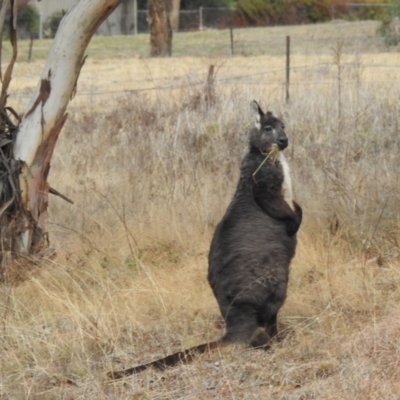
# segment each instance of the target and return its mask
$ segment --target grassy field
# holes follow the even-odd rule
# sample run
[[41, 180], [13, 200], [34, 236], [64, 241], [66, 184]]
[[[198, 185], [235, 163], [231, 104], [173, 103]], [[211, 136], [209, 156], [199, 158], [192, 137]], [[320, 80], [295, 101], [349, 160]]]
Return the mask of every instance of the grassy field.
[[[336, 21], [328, 24], [319, 24], [295, 26], [281, 26], [270, 28], [235, 29], [233, 33], [234, 39], [234, 55], [250, 56], [269, 55], [283, 55], [285, 51], [285, 37], [290, 34], [292, 42], [292, 52], [300, 55], [330, 54], [332, 42], [339, 37], [346, 42], [345, 50], [349, 53], [354, 53], [355, 51], [373, 53], [380, 52], [383, 45], [383, 39], [375, 34], [378, 27], [378, 21], [362, 21], [355, 23]], [[205, 30], [201, 31], [175, 33], [173, 39], [173, 57], [191, 56], [198, 57], [226, 57], [231, 55], [230, 30]], [[147, 57], [149, 53], [149, 37], [146, 33], [135, 36], [121, 36], [112, 38], [97, 36], [92, 39], [87, 51], [89, 58], [100, 62], [118, 59], [120, 63], [133, 58]], [[33, 44], [32, 61], [45, 60], [52, 39], [45, 39], [40, 41], [35, 40]], [[24, 40], [19, 43], [19, 61], [24, 62], [28, 61], [29, 49], [29, 40]], [[11, 53], [11, 46], [5, 42], [3, 58], [8, 59]]]
[[[400, 193], [399, 174], [400, 54], [386, 50], [375, 35], [376, 22], [364, 22], [238, 30], [238, 50], [244, 44], [242, 52], [230, 57], [227, 31], [177, 34], [173, 41], [177, 56], [164, 60], [146, 58], [148, 37], [94, 38], [88, 51], [89, 57], [79, 79], [78, 93], [68, 109], [70, 114], [53, 158], [49, 184], [76, 202], [72, 205], [51, 197], [48, 226], [51, 244], [58, 255], [0, 286], [0, 399], [364, 399], [397, 399], [400, 391], [399, 374], [400, 284], [399, 219]], [[280, 314], [281, 341], [266, 352], [237, 346], [199, 357], [195, 362], [160, 373], [152, 370], [117, 382], [108, 382], [105, 372], [131, 366], [222, 336], [223, 322], [206, 279], [208, 247], [216, 224], [221, 218], [233, 194], [252, 119], [248, 105], [254, 99], [283, 117], [291, 143], [286, 153], [291, 166], [296, 200], [303, 206], [304, 222], [299, 232], [297, 254], [292, 264], [288, 298]], [[24, 58], [28, 43], [21, 43], [8, 104], [21, 112], [38, 79], [49, 42], [35, 43], [34, 59], [28, 64]], [[293, 42], [290, 101], [285, 103], [284, 36], [291, 35]], [[209, 65], [215, 65], [215, 78], [211, 102], [206, 100], [204, 86]]]

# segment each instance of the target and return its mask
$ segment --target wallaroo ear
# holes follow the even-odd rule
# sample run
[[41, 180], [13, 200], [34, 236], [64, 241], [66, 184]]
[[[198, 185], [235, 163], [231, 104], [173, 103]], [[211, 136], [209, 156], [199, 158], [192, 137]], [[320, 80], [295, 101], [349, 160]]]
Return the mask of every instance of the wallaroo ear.
[[261, 116], [265, 114], [264, 113], [258, 103], [254, 100], [250, 103], [250, 106], [253, 111]]
[[261, 118], [264, 114], [264, 113], [257, 102], [254, 99], [250, 104], [251, 109], [254, 113], [255, 117], [255, 127], [258, 129], [260, 129], [260, 122]]

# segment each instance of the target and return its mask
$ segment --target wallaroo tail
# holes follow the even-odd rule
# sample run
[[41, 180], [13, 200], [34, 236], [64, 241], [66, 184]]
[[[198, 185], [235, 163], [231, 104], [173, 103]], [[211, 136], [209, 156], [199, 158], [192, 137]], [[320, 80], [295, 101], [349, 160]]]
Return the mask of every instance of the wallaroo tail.
[[190, 363], [195, 356], [234, 342], [246, 342], [255, 347], [268, 348], [271, 342], [277, 335], [277, 315], [285, 300], [289, 275], [290, 263], [295, 254], [296, 244], [296, 235], [302, 220], [302, 209], [294, 200], [289, 166], [282, 152], [289, 145], [283, 122], [277, 118], [270, 112], [264, 113], [258, 103], [254, 101], [250, 104], [255, 115], [255, 127], [250, 131], [249, 148], [242, 162], [239, 181], [233, 198], [224, 216], [217, 226], [210, 247], [209, 258], [208, 280], [216, 299], [225, 322], [225, 335], [219, 340], [204, 344], [176, 353], [155, 361], [124, 370], [107, 373], [110, 378], [116, 379], [143, 371], [151, 367], [162, 370], [180, 363]]
[[137, 374], [149, 368], [153, 367], [159, 371], [163, 371], [168, 368], [176, 365], [181, 363], [184, 364], [190, 363], [196, 355], [202, 354], [213, 350], [224, 345], [221, 341], [215, 341], [196, 346], [186, 350], [180, 351], [165, 357], [152, 362], [123, 370], [117, 371], [112, 371], [107, 373], [107, 376], [112, 379], [119, 379], [130, 375]]

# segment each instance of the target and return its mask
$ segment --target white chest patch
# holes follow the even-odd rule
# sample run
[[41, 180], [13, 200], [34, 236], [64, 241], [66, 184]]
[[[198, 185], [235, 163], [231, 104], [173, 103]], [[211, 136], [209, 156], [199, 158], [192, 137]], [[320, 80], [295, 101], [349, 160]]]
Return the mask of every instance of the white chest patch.
[[279, 151], [278, 156], [278, 160], [280, 163], [282, 167], [284, 176], [284, 179], [282, 187], [282, 192], [284, 199], [290, 207], [290, 208], [294, 210], [293, 202], [292, 183], [290, 173], [290, 169], [286, 159], [283, 153]]

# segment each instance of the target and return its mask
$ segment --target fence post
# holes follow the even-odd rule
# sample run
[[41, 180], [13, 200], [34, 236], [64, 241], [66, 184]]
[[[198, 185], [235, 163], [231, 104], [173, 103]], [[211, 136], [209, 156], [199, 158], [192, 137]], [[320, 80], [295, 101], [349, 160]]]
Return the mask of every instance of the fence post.
[[286, 36], [286, 103], [288, 103], [290, 98], [289, 94], [290, 74], [290, 36]]
[[199, 7], [199, 30], [202, 31], [203, 29], [203, 7]]
[[40, 41], [43, 37], [43, 21], [42, 12], [40, 12], [39, 15], [39, 39]]
[[231, 50], [231, 54], [233, 57], [234, 53], [234, 47], [233, 32], [233, 28], [231, 23], [230, 28], [230, 34]]
[[206, 109], [208, 110], [211, 106], [214, 100], [214, 65], [209, 65], [208, 74], [206, 83], [205, 88], [205, 99]]
[[32, 34], [30, 37], [30, 41], [28, 55], [28, 62], [30, 62], [31, 61], [32, 55], [33, 44], [34, 38]]
[[138, 21], [138, 17], [137, 0], [134, 0], [133, 3], [133, 10], [134, 28], [134, 35], [137, 35], [138, 33], [138, 25], [137, 27]]

